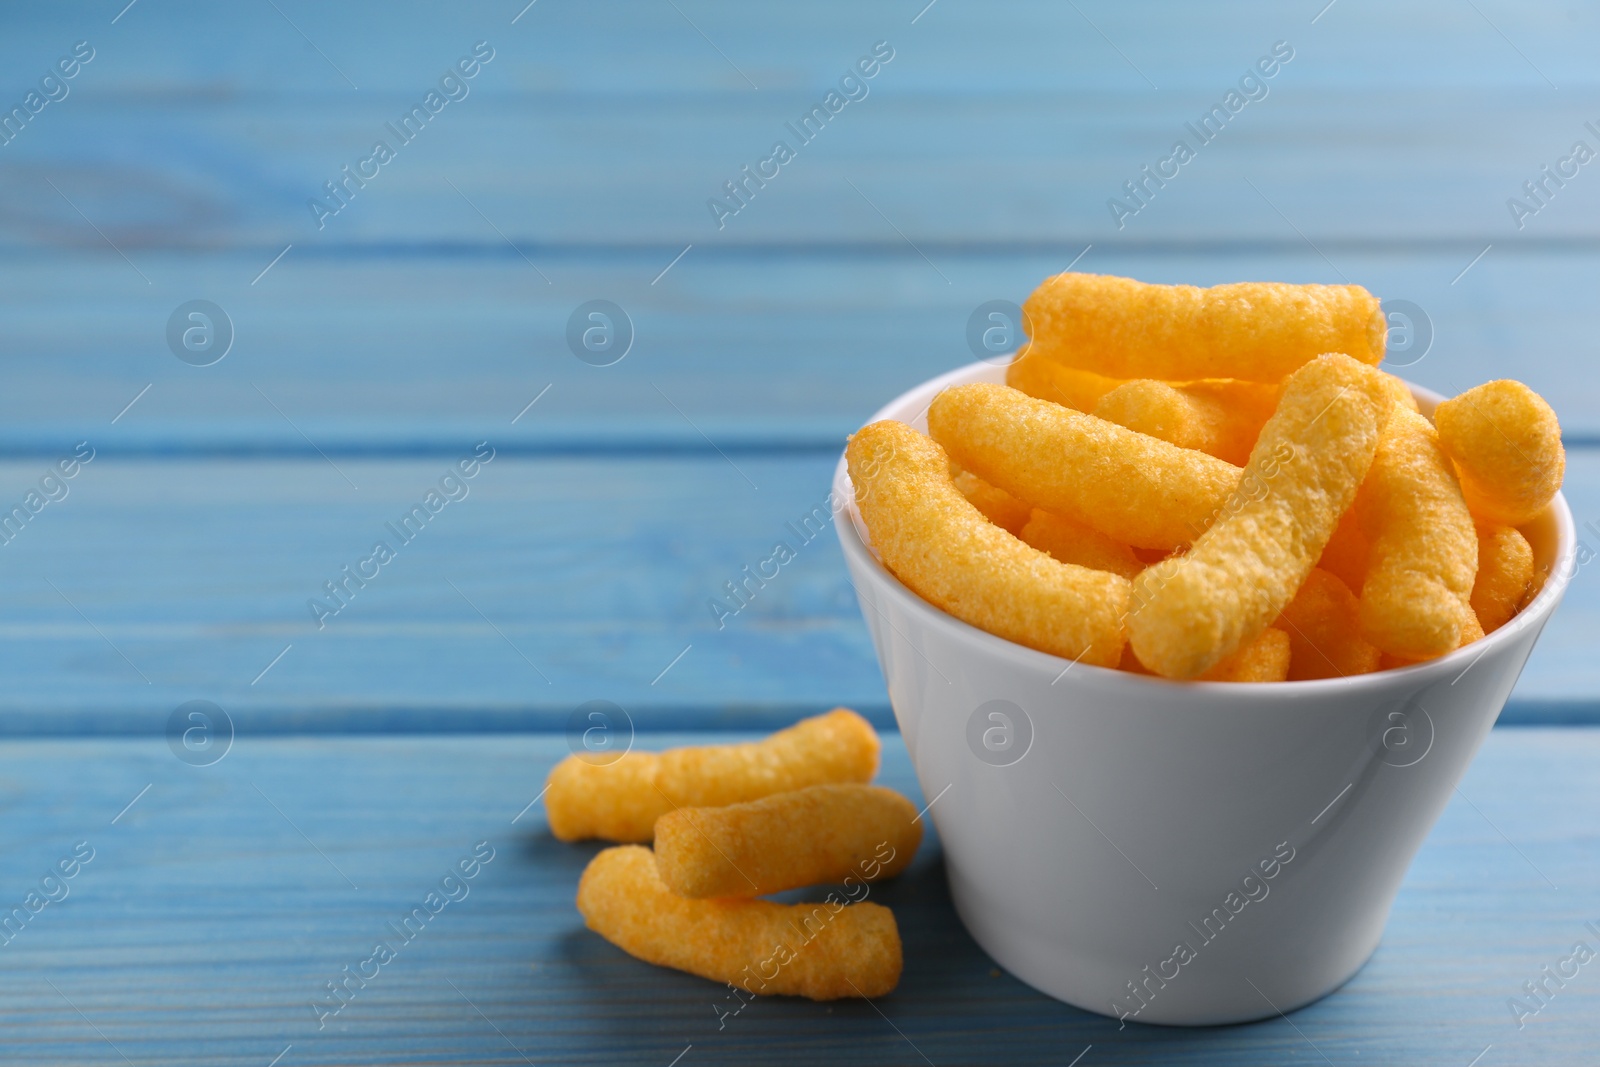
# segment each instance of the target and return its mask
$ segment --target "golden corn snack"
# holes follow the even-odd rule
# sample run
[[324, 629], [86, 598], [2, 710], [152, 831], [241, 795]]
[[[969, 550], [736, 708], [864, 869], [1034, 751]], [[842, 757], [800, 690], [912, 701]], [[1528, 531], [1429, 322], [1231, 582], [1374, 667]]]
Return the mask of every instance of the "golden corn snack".
[[[1196, 679], [1200, 681], [1239, 682], [1273, 682], [1286, 680], [1291, 664], [1291, 648], [1287, 635], [1275, 627], [1269, 627], [1254, 639], [1220, 661]], [[1155, 674], [1140, 663], [1130, 644], [1125, 649], [1117, 669], [1138, 674], [1151, 675]]]
[[[1222, 403], [1211, 397], [1195, 397], [1168, 383], [1151, 379], [1139, 379], [1123, 383], [1103, 396], [1091, 411], [1094, 416], [1181, 447], [1217, 455], [1217, 448], [1225, 435], [1229, 412]], [[1236, 458], [1228, 461], [1241, 465], [1245, 461]]]
[[568, 842], [594, 838], [615, 841], [649, 841], [657, 818], [670, 807], [653, 787], [660, 757], [654, 753], [629, 751], [610, 763], [593, 762], [577, 754], [566, 756], [549, 774], [545, 794], [546, 817], [553, 837]]
[[1073, 368], [1042, 355], [1030, 355], [1025, 347], [1007, 368], [1006, 384], [1031, 396], [1085, 412], [1091, 411], [1104, 394], [1123, 384], [1120, 380]]
[[671, 806], [718, 806], [750, 801], [781, 792], [827, 783], [866, 783], [877, 772], [881, 745], [873, 726], [852, 710], [839, 708], [777, 732], [755, 743], [685, 747], [662, 752], [654, 787]]
[[955, 485], [968, 500], [994, 524], [1015, 536], [1029, 520], [1032, 509], [1030, 505], [991, 485], [970, 472], [952, 468], [951, 474]]
[[1388, 653], [1380, 653], [1379, 670], [1386, 671], [1409, 667], [1425, 661], [1411, 658], [1395, 656]]
[[1477, 518], [1496, 524], [1515, 526], [1528, 522], [1548, 504], [1562, 484], [1565, 460], [1558, 420], [1549, 405], [1523, 383], [1499, 379], [1476, 387], [1438, 405], [1434, 418], [1441, 446], [1454, 462], [1468, 506]]
[[797, 995], [816, 1000], [883, 996], [894, 989], [902, 971], [902, 950], [896, 922], [890, 909], [870, 902], [846, 903], [835, 893], [822, 903], [785, 905], [762, 900], [695, 900], [673, 894], [662, 881], [650, 849], [635, 845], [609, 848], [598, 853], [585, 869], [578, 887], [577, 906], [589, 929], [636, 958], [739, 987], [751, 993]]
[[1386, 385], [1390, 388], [1394, 400], [1413, 411], [1419, 411], [1419, 405], [1410, 389], [1402, 379], [1387, 372], [1381, 372]]
[[830, 782], [869, 782], [877, 770], [880, 744], [872, 726], [856, 713], [842, 708], [808, 719], [757, 742], [733, 745], [684, 747], [658, 754], [631, 751], [606, 764], [574, 754], [562, 760], [549, 776], [544, 802], [552, 835], [563, 842], [597, 838], [614, 841], [649, 842], [657, 819], [677, 806], [726, 804], [751, 800], [777, 792]]
[[1253, 382], [1214, 380], [1175, 384], [1149, 379], [1127, 381], [1104, 395], [1091, 411], [1095, 416], [1184, 448], [1197, 450], [1240, 466], [1246, 463], [1260, 430], [1275, 408], [1278, 391], [1276, 387]]
[[[1475, 613], [1469, 607], [1462, 630], [1461, 648], [1485, 637], [1484, 630]], [[1388, 670], [1412, 666], [1437, 657], [1423, 657], [1419, 658], [1400, 656], [1385, 652], [1380, 655], [1379, 670]]]
[[928, 411], [930, 434], [959, 465], [1029, 504], [1088, 524], [1122, 543], [1145, 548], [1172, 548], [1189, 543], [1214, 519], [1238, 483], [1241, 469], [1211, 456], [1180, 447], [995, 383], [974, 383], [947, 388], [934, 399]]
[[1253, 425], [1257, 433], [1275, 411], [1282, 394], [1282, 383], [1271, 384], [1237, 379], [1201, 379], [1177, 384], [1180, 390], [1191, 396], [1213, 398], [1233, 412], [1248, 425]]
[[1255, 638], [1199, 676], [1199, 681], [1236, 682], [1280, 682], [1287, 679], [1291, 666], [1291, 642], [1286, 632], [1269, 626]]
[[[1003, 638], [1058, 656], [1102, 666], [1116, 665], [1124, 642], [1122, 620], [1128, 605], [1129, 581], [1114, 574], [1061, 563], [993, 525], [957, 491], [948, 473], [948, 459], [938, 444], [902, 423], [884, 420], [867, 426], [852, 436], [846, 454], [859, 508], [875, 549], [888, 570], [920, 597], [954, 617]], [[1029, 399], [1033, 403], [1067, 413], [1066, 409]]]
[[867, 882], [897, 875], [910, 863], [923, 837], [916, 807], [901, 794], [881, 786], [840, 784], [812, 786], [746, 803], [713, 808], [681, 808], [663, 815], [655, 827], [655, 860], [664, 885], [680, 896], [697, 898], [758, 896], [821, 883], [837, 884], [852, 876]]
[[1153, 673], [1140, 662], [1130, 646], [1125, 646], [1117, 669], [1128, 672], [1145, 675], [1153, 675]]
[[1341, 517], [1316, 566], [1339, 578], [1350, 591], [1360, 590], [1364, 584], [1367, 571], [1370, 547], [1360, 516], [1363, 495], [1358, 491], [1355, 501]]
[[1470, 603], [1485, 632], [1493, 632], [1517, 614], [1532, 586], [1535, 570], [1533, 551], [1525, 537], [1514, 527], [1479, 524], [1477, 528], [1478, 546], [1478, 569], [1470, 596]]
[[1477, 566], [1477, 537], [1472, 519], [1448, 458], [1440, 447], [1437, 432], [1424, 416], [1394, 404], [1363, 491], [1363, 518], [1371, 543], [1369, 569], [1360, 596], [1361, 635], [1384, 652], [1415, 659], [1437, 657], [1460, 646]]
[[1347, 356], [1329, 353], [1304, 365], [1288, 379], [1277, 411], [1265, 426], [1237, 489], [1222, 514], [1185, 554], [1153, 565], [1134, 580], [1134, 605], [1128, 621], [1129, 638], [1140, 661], [1163, 677], [1185, 679], [1200, 675], [1267, 628], [1294, 596], [1321, 553], [1371, 465], [1380, 430], [1394, 405], [1377, 371]]
[[1319, 566], [1311, 571], [1295, 596], [1283, 610], [1277, 624], [1288, 634], [1291, 650], [1288, 680], [1313, 680], [1369, 673], [1379, 669], [1380, 651], [1361, 636], [1358, 598], [1340, 578]]
[[1280, 283], [1237, 283], [1208, 288], [1148, 284], [1121, 277], [1066, 272], [1045, 280], [1023, 305], [1033, 333], [1029, 356], [1044, 355], [1070, 366], [1114, 378], [1189, 381], [1205, 378], [1230, 378], [1275, 384], [1322, 353], [1343, 352], [1368, 365], [1378, 365], [1385, 352], [1387, 324], [1378, 299], [1361, 286], [1295, 285]]
[[1033, 509], [1030, 518], [1017, 534], [1022, 541], [1062, 562], [1117, 574], [1131, 580], [1143, 570], [1145, 565], [1134, 554], [1131, 548], [1086, 525], [1041, 509]]

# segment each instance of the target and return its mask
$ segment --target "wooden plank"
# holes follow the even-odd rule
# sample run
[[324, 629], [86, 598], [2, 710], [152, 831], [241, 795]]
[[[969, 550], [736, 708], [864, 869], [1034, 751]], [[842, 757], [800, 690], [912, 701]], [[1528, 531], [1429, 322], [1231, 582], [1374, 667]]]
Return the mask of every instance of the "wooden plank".
[[[872, 892], [896, 911], [908, 963], [900, 989], [875, 1005], [759, 999], [717, 1028], [723, 988], [630, 959], [585, 930], [571, 903], [577, 876], [597, 846], [562, 846], [548, 836], [534, 800], [546, 769], [567, 750], [562, 737], [243, 739], [215, 766], [185, 767], [158, 740], [19, 742], [0, 750], [7, 818], [0, 826], [7, 861], [0, 901], [19, 903], [45, 870], [83, 840], [95, 850], [61, 902], [48, 905], [5, 946], [4, 1011], [9, 1054], [24, 1063], [173, 1065], [356, 1064], [662, 1063], [912, 1063], [1065, 1063], [1092, 1045], [1082, 1063], [1240, 1064], [1306, 1062], [1467, 1063], [1490, 1046], [1495, 1064], [1583, 1062], [1600, 1002], [1600, 986], [1573, 978], [1519, 1031], [1505, 1002], [1584, 939], [1600, 877], [1590, 831], [1600, 804], [1593, 764], [1600, 756], [1600, 735], [1591, 729], [1495, 730], [1415, 862], [1373, 961], [1340, 991], [1284, 1020], [1218, 1029], [1128, 1028], [1048, 999], [996, 969], [962, 930], [950, 906], [937, 841], [930, 839], [907, 875]], [[495, 858], [321, 1030], [311, 1003], [361, 959], [481, 840]], [[882, 781], [920, 799], [901, 741], [888, 736]], [[667, 745], [691, 739], [650, 734], [640, 744]]]
[[[50, 254], [0, 261], [0, 359], [9, 387], [0, 398], [0, 448], [49, 454], [80, 439], [138, 453], [449, 454], [467, 439], [491, 433], [499, 445], [541, 450], [713, 450], [833, 447], [881, 405], [911, 385], [976, 358], [966, 339], [969, 316], [986, 300], [1018, 300], [1084, 251], [1080, 244], [1052, 254], [938, 255], [932, 266], [913, 251], [759, 254], [695, 248], [654, 285], [673, 254], [576, 252], [542, 260], [550, 285], [510, 251], [497, 258], [287, 256], [255, 286], [249, 284], [274, 255], [134, 253], [151, 286], [115, 255]], [[1552, 400], [1571, 439], [1600, 439], [1600, 381], [1586, 369], [1593, 315], [1573, 294], [1600, 288], [1600, 254], [1492, 250], [1461, 276], [1477, 253], [1374, 253], [1254, 250], [1122, 254], [1093, 247], [1078, 267], [1165, 282], [1205, 284], [1252, 278], [1334, 282], [1347, 278], [1425, 309], [1433, 344], [1396, 355], [1395, 371], [1448, 394], [1508, 374], [1525, 380]], [[199, 297], [219, 303], [235, 328], [234, 350], [212, 367], [190, 367], [168, 349], [165, 326], [180, 304]], [[613, 367], [584, 364], [567, 346], [566, 323], [580, 304], [599, 297], [621, 304], [634, 323], [635, 347]], [[512, 419], [548, 385], [551, 391], [512, 425]]]
[[1542, 85], [1541, 70], [1564, 89], [1595, 80], [1584, 47], [1595, 31], [1594, 14], [1584, 9], [1521, 9], [1507, 0], [1486, 0], [1473, 10], [1439, 0], [1398, 9], [1368, 0], [1345, 0], [1325, 13], [1320, 4], [1280, 5], [1264, 0], [1223, 0], [1200, 9], [1177, 0], [1128, 7], [1103, 0], [1067, 5], [1025, 0], [990, 9], [920, 3], [863, 6], [842, 0], [819, 0], [805, 8], [753, 12], [727, 0], [696, 0], [673, 8], [636, 0], [603, 12], [580, 5], [527, 8], [514, 0], [466, 0], [453, 4], [357, 2], [326, 10], [305, 0], [223, 10], [192, 0], [142, 8], [111, 0], [86, 8], [17, 10], [0, 47], [9, 89], [23, 89], [72, 41], [89, 36], [97, 45], [94, 88], [106, 94], [179, 95], [192, 85], [216, 97], [262, 94], [333, 97], [353, 93], [341, 69], [367, 94], [415, 92], [452, 58], [459, 46], [486, 37], [496, 45], [503, 82], [483, 85], [483, 93], [557, 89], [609, 95], [694, 91], [709, 94], [752, 92], [742, 69], [766, 92], [826, 84], [861, 46], [884, 36], [922, 52], [927, 63], [904, 74], [916, 92], [949, 93], [953, 70], [966, 82], [992, 81], [1011, 91], [1106, 89], [1153, 93], [1141, 69], [1162, 88], [1227, 82], [1264, 45], [1283, 37], [1326, 58], [1325, 80], [1342, 83], [1363, 79], [1387, 84]]
[[[645, 728], [771, 725], [842, 702], [890, 722], [883, 685], [831, 528], [805, 542], [796, 530], [821, 528], [833, 457], [712, 456], [651, 459], [495, 459], [407, 545], [388, 529], [446, 473], [448, 460], [132, 461], [100, 456], [0, 552], [9, 580], [0, 612], [0, 669], [10, 681], [0, 696], [0, 734], [156, 733], [178, 703], [202, 697], [224, 706], [242, 731], [459, 730], [559, 727], [577, 704], [600, 697], [618, 702]], [[1600, 588], [1589, 563], [1579, 573], [1518, 688], [1508, 720], [1600, 719], [1600, 678], [1588, 639], [1600, 622]], [[1571, 458], [1567, 489], [1590, 549], [1600, 552], [1600, 455], [1584, 450]], [[323, 586], [360, 564], [380, 538], [397, 552], [364, 587], [348, 586], [345, 605], [319, 629], [308, 601], [337, 606]], [[727, 583], [744, 583], [781, 539], [798, 556], [747, 597], [748, 605], [732, 615]], [[0, 500], [16, 502], [43, 471], [42, 462], [0, 464]]]
[[[965, 318], [980, 301], [1020, 295], [1093, 244], [1080, 266], [1165, 280], [1215, 281], [1247, 276], [1359, 281], [1430, 309], [1438, 350], [1415, 374], [1446, 391], [1517, 368], [1556, 400], [1577, 436], [1600, 433], [1589, 375], [1580, 374], [1589, 323], [1573, 292], [1593, 287], [1597, 184], [1577, 179], [1519, 232], [1504, 199], [1596, 112], [1592, 70], [1560, 59], [1580, 54], [1590, 16], [1518, 15], [1507, 39], [1492, 31], [1507, 12], [1445, 5], [1402, 15], [1348, 0], [1317, 21], [1271, 93], [1119, 232], [1104, 201], [1231, 80], [1283, 16], [1259, 5], [1143, 12], [1028, 4], [999, 14], [930, 9], [873, 92], [720, 232], [712, 226], [704, 199], [816, 93], [880, 18], [844, 5], [750, 21], [707, 3], [702, 15], [769, 85], [752, 93], [675, 11], [647, 4], [621, 29], [585, 12], [532, 9], [470, 96], [321, 232], [313, 228], [304, 200], [427, 77], [451, 32], [508, 20], [500, 7], [375, 9], [232, 13], [226, 34], [206, 7], [130, 8], [64, 99], [0, 152], [3, 348], [16, 387], [0, 400], [0, 446], [49, 451], [59, 436], [100, 438], [143, 451], [313, 450], [274, 402], [324, 451], [436, 450], [551, 384], [553, 413], [514, 429], [528, 448], [705, 447], [696, 423], [720, 447], [825, 446], [906, 383], [966, 359]], [[582, 300], [617, 299], [638, 319], [638, 351], [603, 373], [569, 357], [563, 327]], [[239, 328], [235, 353], [201, 371], [169, 359], [163, 330], [178, 304], [201, 296], [221, 302]], [[88, 23], [39, 10], [0, 46], [12, 72], [31, 71]], [[290, 23], [304, 24], [368, 83], [356, 94]], [[115, 428], [103, 425], [147, 385], [153, 388]], [[1149, 90], [1131, 64], [1159, 71], [1163, 90]], [[1554, 104], [1533, 63], [1565, 86]], [[599, 35], [615, 47], [574, 49]]]
[[[898, 230], [920, 244], [1076, 245], [1139, 247], [1244, 241], [1397, 248], [1444, 242], [1470, 256], [1487, 243], [1595, 244], [1600, 237], [1600, 184], [1582, 169], [1520, 228], [1506, 202], [1581, 139], [1600, 145], [1583, 123], [1600, 120], [1600, 91], [1496, 86], [1427, 91], [1327, 86], [1286, 67], [1275, 90], [1205, 145], [1188, 131], [1268, 44], [1269, 37], [1236, 55], [1236, 71], [1205, 88], [1016, 96], [977, 90], [957, 96], [907, 94], [883, 71], [879, 89], [806, 144], [785, 129], [818, 100], [826, 88], [710, 98], [469, 97], [406, 146], [384, 131], [410, 101], [356, 94], [307, 106], [270, 99], [69, 97], [56, 115], [46, 111], [2, 152], [10, 206], [0, 217], [0, 242], [9, 247], [103, 247], [106, 238], [124, 250], [250, 246], [263, 263], [283, 248], [384, 248], [463, 244], [499, 250], [507, 237], [521, 247], [603, 245], [650, 248], [807, 246], [820, 242], [899, 246]], [[723, 226], [706, 204], [780, 140], [798, 153]], [[400, 150], [331, 217], [320, 218], [308, 206], [346, 166], [369, 157], [377, 138]], [[1136, 209], [1123, 185], [1168, 156], [1180, 138], [1198, 152], [1123, 225], [1107, 203], [1117, 197]]]
[[[1504, 205], [1544, 163], [1553, 164], [1600, 114], [1600, 89], [1589, 57], [1600, 30], [1592, 13], [1430, 3], [1406, 12], [1349, 0], [1335, 10], [1291, 13], [1268, 3], [1145, 6], [1016, 4], [999, 11], [917, 7], [917, 14], [833, 3], [753, 18], [730, 3], [631, 4], [626, 20], [582, 9], [531, 8], [512, 26], [508, 2], [454, 6], [350, 4], [333, 13], [295, 3], [224, 13], [191, 3], [129, 11], [114, 24], [79, 11], [31, 10], [0, 46], [0, 99], [19, 101], [73, 40], [94, 40], [95, 58], [2, 151], [9, 206], [0, 215], [0, 240], [15, 247], [100, 245], [100, 233], [123, 247], [339, 247], [454, 242], [498, 247], [497, 227], [521, 244], [749, 244], [895, 241], [882, 213], [918, 241], [1116, 243], [1295, 239], [1292, 225], [1318, 241], [1513, 243], [1525, 239], [1595, 242], [1597, 183], [1577, 179], [1520, 231]], [[436, 82], [442, 70], [478, 40], [492, 41], [496, 56], [411, 144], [321, 230], [306, 203]], [[1117, 228], [1106, 204], [1146, 164], [1153, 164], [1280, 39], [1295, 55], [1213, 142], [1190, 137], [1199, 156], [1124, 229]], [[812, 145], [785, 133], [876, 40], [889, 41], [895, 56]], [[801, 154], [726, 229], [718, 230], [705, 201], [782, 136]]]
[[[602, 696], [627, 705], [642, 723], [743, 721], [742, 708], [789, 718], [796, 707], [882, 702], [881, 682], [830, 528], [806, 544], [784, 525], [826, 510], [832, 459], [814, 457], [600, 461], [495, 459], [407, 545], [392, 529], [450, 469], [450, 460], [297, 462], [128, 462], [99, 458], [79, 475], [67, 499], [49, 506], [7, 546], [13, 591], [0, 626], [12, 637], [0, 652], [18, 685], [5, 700], [12, 729], [157, 728], [176, 704], [199, 696], [218, 701], [245, 727], [428, 728], [561, 722], [577, 703]], [[781, 537], [800, 554], [719, 632], [709, 601], [772, 552]], [[308, 601], [337, 606], [323, 586], [368, 559], [380, 539], [397, 553], [364, 588], [348, 587], [345, 606], [319, 626]], [[3, 482], [17, 498], [39, 471], [37, 463], [10, 467]], [[291, 643], [294, 647], [258, 682], [257, 677]]]

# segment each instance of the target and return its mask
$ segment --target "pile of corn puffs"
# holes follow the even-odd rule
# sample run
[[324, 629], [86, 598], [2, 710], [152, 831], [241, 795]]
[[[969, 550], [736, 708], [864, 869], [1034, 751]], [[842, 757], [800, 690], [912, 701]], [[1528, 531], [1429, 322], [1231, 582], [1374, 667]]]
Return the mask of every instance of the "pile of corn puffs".
[[[590, 928], [636, 958], [725, 983], [751, 993], [797, 995], [816, 1000], [882, 996], [896, 987], [902, 971], [902, 947], [895, 919], [889, 908], [865, 900], [870, 883], [901, 873], [921, 843], [920, 815], [904, 795], [869, 783], [878, 769], [880, 742], [869, 722], [841, 707], [754, 743], [680, 748], [661, 753], [628, 752], [618, 758], [573, 754], [552, 770], [545, 795], [549, 826], [559, 840], [655, 841], [653, 850], [634, 843], [606, 849], [592, 859], [580, 881], [576, 905]], [[819, 884], [841, 885], [819, 902], [785, 905], [756, 897]]]
[[1536, 585], [1533, 549], [1521, 530], [1548, 505], [1560, 486], [1565, 464], [1559, 425], [1549, 405], [1521, 382], [1495, 380], [1441, 403], [1430, 421], [1401, 380], [1380, 370], [1387, 327], [1378, 299], [1362, 287], [1245, 283], [1203, 289], [1068, 272], [1046, 280], [1023, 306], [1032, 338], [1007, 370], [1007, 384], [973, 383], [945, 389], [930, 406], [926, 436], [895, 420], [871, 424], [853, 436], [846, 452], [860, 513], [880, 560], [904, 585], [950, 615], [1008, 640], [1075, 661], [1182, 680], [1261, 682], [1339, 677], [1410, 665], [1446, 654], [1507, 623], [1529, 599]]

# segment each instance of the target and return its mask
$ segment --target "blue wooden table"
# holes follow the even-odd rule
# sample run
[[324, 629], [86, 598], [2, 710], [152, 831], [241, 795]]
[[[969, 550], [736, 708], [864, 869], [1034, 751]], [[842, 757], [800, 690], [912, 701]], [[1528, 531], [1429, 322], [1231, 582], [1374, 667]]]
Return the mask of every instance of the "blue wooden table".
[[[1557, 407], [1569, 445], [1568, 493], [1588, 555], [1600, 549], [1600, 380], [1593, 372], [1600, 272], [1600, 164], [1577, 161], [1576, 142], [1600, 152], [1599, 15], [1589, 7], [1483, 1], [1177, 4], [904, 2], [757, 8], [704, 0], [421, 4], [100, 0], [0, 14], [0, 518], [0, 805], [0, 913], [21, 906], [60, 861], [76, 872], [0, 943], [0, 1018], [7, 1062], [80, 1064], [619, 1063], [1368, 1063], [1592, 1063], [1600, 980], [1587, 966], [1520, 1027], [1506, 1004], [1600, 925], [1598, 577], [1582, 567], [1501, 720], [1413, 868], [1376, 957], [1343, 991], [1284, 1020], [1213, 1031], [1126, 1028], [1044, 998], [993, 967], [954, 919], [935, 842], [883, 893], [906, 933], [907, 978], [877, 1005], [759, 1000], [718, 1027], [719, 986], [636, 963], [584, 931], [570, 900], [591, 848], [555, 844], [534, 801], [578, 703], [606, 698], [628, 709], [644, 746], [756, 734], [842, 702], [892, 729], [886, 694], [831, 532], [808, 543], [746, 609], [720, 623], [710, 603], [822, 501], [843, 436], [905, 387], [972, 359], [968, 317], [1066, 267], [1201, 284], [1251, 278], [1363, 283], [1389, 302], [1394, 370], [1446, 394], [1501, 375], [1525, 379]], [[494, 859], [382, 974], [330, 1015], [327, 987], [481, 841]], [[190, 700], [215, 705], [216, 748], [202, 759], [177, 744]], [[590, 302], [608, 301], [613, 347], [582, 345]], [[903, 746], [888, 737], [883, 780], [917, 795]], [[1164, 184], [1145, 179], [1182, 137], [1198, 151]]]

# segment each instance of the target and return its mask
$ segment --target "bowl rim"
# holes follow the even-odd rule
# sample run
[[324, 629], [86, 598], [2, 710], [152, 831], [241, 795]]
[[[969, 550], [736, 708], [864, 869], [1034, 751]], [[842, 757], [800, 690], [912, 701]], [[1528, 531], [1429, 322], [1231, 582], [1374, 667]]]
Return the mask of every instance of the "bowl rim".
[[[878, 587], [927, 624], [1029, 667], [1066, 673], [1079, 668], [1093, 673], [1088, 676], [1108, 685], [1194, 687], [1241, 696], [1252, 691], [1264, 699], [1290, 685], [1298, 693], [1357, 692], [1413, 682], [1422, 683], [1460, 667], [1461, 674], [1500, 645], [1508, 645], [1527, 627], [1543, 625], [1558, 605], [1574, 573], [1577, 542], [1574, 521], [1563, 492], [1558, 491], [1548, 510], [1555, 527], [1556, 543], [1550, 566], [1540, 591], [1513, 618], [1483, 638], [1437, 658], [1408, 666], [1336, 678], [1267, 683], [1174, 680], [1079, 662], [1018, 644], [965, 622], [937, 608], [900, 582], [871, 551], [857, 526], [861, 521], [849, 480], [846, 454], [842, 449], [832, 480], [836, 532], [845, 555], [864, 565], [865, 572]], [[930, 399], [945, 387], [977, 380], [973, 376], [1008, 364], [987, 359], [964, 365], [927, 380], [901, 393], [876, 411], [862, 426], [886, 419], [905, 421], [894, 414], [925, 393]], [[1445, 399], [1441, 394], [1402, 379], [1417, 399], [1430, 407]]]

